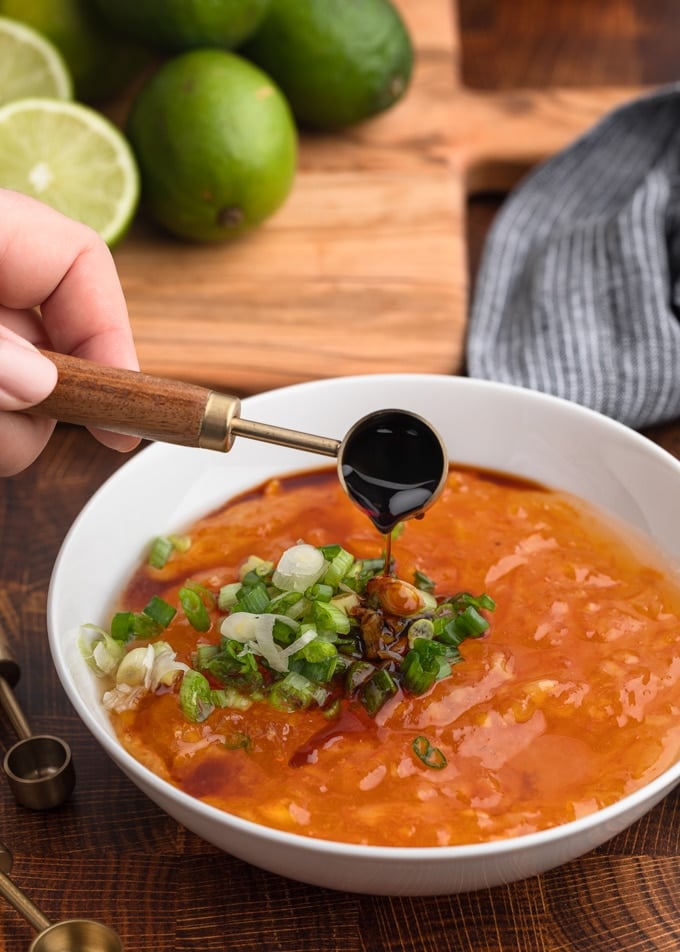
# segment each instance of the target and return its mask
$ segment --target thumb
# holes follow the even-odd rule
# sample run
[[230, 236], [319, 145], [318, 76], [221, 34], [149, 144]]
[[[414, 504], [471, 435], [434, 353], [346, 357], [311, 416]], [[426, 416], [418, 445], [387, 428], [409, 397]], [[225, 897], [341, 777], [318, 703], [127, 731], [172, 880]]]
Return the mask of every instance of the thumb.
[[0, 327], [0, 411], [13, 411], [25, 409], [43, 400], [50, 394], [57, 382], [57, 370], [52, 361], [45, 357], [28, 341], [4, 327]]

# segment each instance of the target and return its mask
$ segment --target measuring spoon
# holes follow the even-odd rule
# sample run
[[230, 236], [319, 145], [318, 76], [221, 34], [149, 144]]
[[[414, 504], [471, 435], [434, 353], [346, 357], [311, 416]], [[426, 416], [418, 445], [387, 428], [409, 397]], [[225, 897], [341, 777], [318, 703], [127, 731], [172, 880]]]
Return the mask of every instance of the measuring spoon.
[[350, 498], [365, 511], [380, 531], [387, 534], [400, 520], [419, 515], [439, 496], [446, 479], [448, 461], [445, 446], [437, 431], [424, 418], [405, 410], [380, 410], [369, 414], [353, 426], [342, 441], [242, 419], [239, 398], [183, 382], [100, 365], [77, 358], [43, 351], [58, 367], [58, 383], [48, 398], [28, 411], [66, 422], [85, 425], [168, 443], [206, 448], [225, 452], [231, 449], [236, 435], [337, 458], [339, 479]]
[[5, 631], [0, 623], [0, 703], [19, 739], [6, 753], [2, 764], [15, 800], [22, 806], [38, 810], [50, 809], [63, 803], [70, 795], [75, 785], [75, 775], [70, 747], [61, 739], [50, 735], [33, 735], [27, 721], [12, 691], [20, 676], [19, 666], [11, 656]]
[[42, 912], [13, 882], [9, 877], [12, 866], [12, 854], [4, 844], [0, 843], [0, 893], [29, 923], [39, 934], [30, 945], [29, 952], [124, 952], [121, 938], [109, 927], [95, 920], [83, 919], [71, 919], [55, 923], [51, 923]]

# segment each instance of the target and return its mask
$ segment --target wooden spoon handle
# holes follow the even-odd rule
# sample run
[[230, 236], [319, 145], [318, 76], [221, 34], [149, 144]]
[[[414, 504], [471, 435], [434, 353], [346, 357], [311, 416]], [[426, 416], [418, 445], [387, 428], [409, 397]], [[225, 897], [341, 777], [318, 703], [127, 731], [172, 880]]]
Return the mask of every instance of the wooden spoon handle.
[[29, 412], [67, 422], [179, 445], [227, 450], [231, 447], [230, 420], [240, 411], [240, 401], [235, 397], [215, 392], [200, 386], [137, 372], [101, 365], [82, 359], [47, 351], [41, 352], [57, 365], [58, 381], [54, 390], [45, 400], [31, 408]]

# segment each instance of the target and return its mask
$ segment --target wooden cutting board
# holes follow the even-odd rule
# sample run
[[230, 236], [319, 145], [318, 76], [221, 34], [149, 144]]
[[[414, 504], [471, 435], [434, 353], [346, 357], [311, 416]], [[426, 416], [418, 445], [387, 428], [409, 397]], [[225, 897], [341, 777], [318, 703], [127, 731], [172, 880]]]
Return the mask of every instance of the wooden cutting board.
[[556, 89], [483, 93], [464, 88], [459, 75], [460, 48], [456, 4], [451, 0], [397, 0], [417, 49], [413, 81], [404, 100], [384, 115], [339, 134], [301, 138], [298, 175], [286, 205], [260, 229], [233, 244], [203, 247], [172, 240], [140, 220], [114, 254], [128, 303], [142, 370], [244, 394], [320, 377], [387, 372], [455, 373], [461, 371], [469, 295], [465, 235], [465, 208], [468, 195], [487, 189], [507, 189], [533, 164], [561, 149], [611, 108], [641, 92], [632, 88]]

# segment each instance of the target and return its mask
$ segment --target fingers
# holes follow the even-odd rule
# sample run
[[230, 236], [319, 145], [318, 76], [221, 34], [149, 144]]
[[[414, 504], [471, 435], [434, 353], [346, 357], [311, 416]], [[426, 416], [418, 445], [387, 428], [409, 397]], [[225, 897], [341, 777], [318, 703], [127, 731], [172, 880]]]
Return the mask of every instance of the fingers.
[[45, 399], [54, 388], [57, 380], [56, 368], [52, 362], [42, 355], [29, 342], [0, 325], [0, 411], [13, 411], [22, 410]]
[[139, 369], [124, 297], [113, 259], [106, 245], [93, 230], [26, 196], [0, 189], [0, 304], [15, 310], [40, 308], [47, 333], [54, 347], [62, 352], [133, 369]]
[[0, 476], [13, 475], [28, 466], [39, 455], [54, 429], [54, 421], [17, 412], [44, 399], [53, 389], [57, 378], [56, 367], [24, 339], [0, 325]]
[[[19, 324], [31, 329], [28, 338], [63, 353], [79, 356], [101, 363], [136, 370], [138, 365], [126, 304], [113, 259], [107, 246], [93, 230], [24, 195], [0, 189], [0, 320], [21, 332]], [[140, 441], [135, 438], [93, 430], [98, 439], [106, 445], [124, 451], [132, 449]], [[31, 326], [30, 310], [40, 308], [43, 327], [39, 335], [35, 317]], [[17, 388], [20, 366], [8, 386]], [[26, 383], [27, 393], [31, 392], [31, 383]]]
[[54, 430], [55, 421], [37, 416], [33, 417], [23, 413], [15, 412], [11, 413], [0, 413], [0, 476], [10, 476], [18, 473], [29, 466], [43, 450]]

